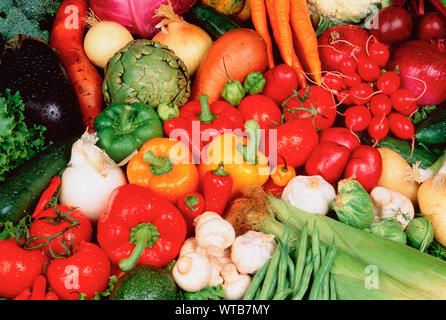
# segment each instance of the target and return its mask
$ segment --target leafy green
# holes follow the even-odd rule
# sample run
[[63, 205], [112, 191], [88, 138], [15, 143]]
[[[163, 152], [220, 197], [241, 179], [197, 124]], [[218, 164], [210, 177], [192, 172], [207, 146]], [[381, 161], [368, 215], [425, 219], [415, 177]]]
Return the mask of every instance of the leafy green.
[[444, 247], [439, 243], [435, 240], [431, 243], [431, 244], [427, 250], [427, 253], [433, 256], [441, 259], [446, 261], [446, 248]]
[[28, 235], [29, 228], [31, 224], [31, 220], [32, 220], [30, 215], [28, 215], [23, 218], [15, 225], [11, 222], [1, 222], [0, 225], [0, 240], [2, 240], [12, 238], [26, 238]]
[[184, 293], [184, 299], [187, 300], [223, 300], [224, 298], [224, 289], [222, 285], [221, 284], [217, 286], [207, 286], [201, 290], [196, 292], [188, 292]]
[[321, 35], [328, 29], [332, 27], [338, 25], [345, 24], [347, 23], [341, 20], [333, 20], [327, 19], [321, 16], [319, 18], [318, 26], [317, 24], [316, 36], [320, 36]]
[[41, 23], [46, 21], [48, 17], [54, 15], [60, 5], [61, 0], [2, 0], [0, 4], [0, 33], [8, 40], [12, 38], [18, 34], [22, 34], [33, 37], [40, 37], [48, 41], [49, 37], [49, 31], [41, 29]]
[[109, 283], [107, 289], [103, 292], [96, 292], [95, 297], [91, 300], [101, 300], [104, 298], [108, 298], [111, 294], [115, 286], [115, 285], [118, 281], [119, 280], [117, 276], [113, 275], [109, 277]]
[[43, 125], [34, 125], [30, 129], [24, 121], [24, 117], [23, 112], [25, 107], [18, 91], [13, 96], [8, 88], [3, 96], [0, 92], [0, 181], [5, 180], [6, 174], [34, 156], [45, 148], [45, 140], [43, 135], [46, 129]]
[[437, 109], [437, 106], [433, 105], [434, 106], [424, 106], [411, 117], [414, 124], [418, 124], [419, 123], [425, 119], [433, 112]]

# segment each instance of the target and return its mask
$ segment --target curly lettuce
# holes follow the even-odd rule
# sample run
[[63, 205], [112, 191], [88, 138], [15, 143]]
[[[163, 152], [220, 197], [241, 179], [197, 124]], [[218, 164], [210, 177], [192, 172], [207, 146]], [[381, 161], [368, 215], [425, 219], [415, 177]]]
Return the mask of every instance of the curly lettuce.
[[224, 288], [221, 284], [217, 286], [207, 286], [201, 290], [196, 292], [185, 292], [184, 295], [184, 299], [187, 300], [223, 300], [224, 298]]
[[28, 127], [24, 121], [24, 112], [25, 106], [18, 91], [13, 95], [9, 89], [6, 89], [5, 95], [0, 93], [0, 181], [5, 180], [7, 174], [11, 171], [30, 159], [45, 148], [45, 142], [44, 133], [47, 129], [41, 125], [35, 125]]

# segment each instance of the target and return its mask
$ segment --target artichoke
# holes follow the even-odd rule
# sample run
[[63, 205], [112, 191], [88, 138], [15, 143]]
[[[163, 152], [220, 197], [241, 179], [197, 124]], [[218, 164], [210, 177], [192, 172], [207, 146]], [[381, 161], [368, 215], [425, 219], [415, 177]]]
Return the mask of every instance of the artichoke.
[[141, 39], [137, 39], [130, 42], [113, 56], [109, 61], [105, 70], [103, 89], [104, 97], [107, 104], [119, 102], [127, 104], [142, 103], [155, 108], [161, 103], [167, 103], [171, 102], [175, 105], [181, 106], [186, 103], [190, 95], [190, 80], [187, 71], [186, 66], [182, 60], [176, 56], [172, 50], [156, 41]]

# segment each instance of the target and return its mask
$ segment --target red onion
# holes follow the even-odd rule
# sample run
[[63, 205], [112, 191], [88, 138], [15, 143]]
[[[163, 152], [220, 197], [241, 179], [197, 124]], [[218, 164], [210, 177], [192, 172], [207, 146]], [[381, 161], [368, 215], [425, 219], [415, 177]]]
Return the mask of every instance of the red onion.
[[393, 52], [391, 60], [386, 68], [389, 70], [393, 69], [398, 65], [401, 78], [401, 88], [407, 89], [411, 91], [417, 99], [417, 104], [421, 106], [428, 105], [438, 105], [446, 100], [446, 53], [432, 47], [428, 41], [417, 40], [407, 42], [399, 47]]

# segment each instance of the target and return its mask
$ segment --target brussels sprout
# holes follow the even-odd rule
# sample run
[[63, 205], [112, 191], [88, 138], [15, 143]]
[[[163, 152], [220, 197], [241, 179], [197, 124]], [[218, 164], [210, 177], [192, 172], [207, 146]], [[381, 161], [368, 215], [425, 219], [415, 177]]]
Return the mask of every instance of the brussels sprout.
[[406, 235], [403, 230], [403, 226], [396, 220], [392, 218], [387, 218], [380, 220], [371, 224], [370, 228], [364, 230], [374, 234], [377, 236], [391, 240], [406, 245], [407, 241]]
[[336, 213], [339, 220], [344, 223], [357, 228], [362, 229], [369, 228], [375, 217], [372, 200], [367, 192], [358, 181], [351, 178], [342, 180], [338, 184], [338, 193], [335, 200], [332, 201], [332, 206]]
[[432, 242], [434, 237], [433, 230], [431, 223], [429, 218], [421, 217], [417, 217], [410, 222], [406, 229], [406, 233], [409, 245], [413, 247], [422, 251], [429, 246]]

